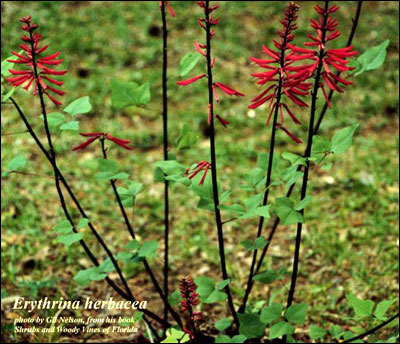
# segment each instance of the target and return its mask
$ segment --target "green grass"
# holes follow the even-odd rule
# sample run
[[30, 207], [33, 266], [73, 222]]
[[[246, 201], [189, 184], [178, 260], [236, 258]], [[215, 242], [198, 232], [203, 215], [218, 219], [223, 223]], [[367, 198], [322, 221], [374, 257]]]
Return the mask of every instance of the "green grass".
[[[320, 134], [329, 138], [336, 130], [356, 122], [360, 124], [353, 146], [344, 156], [335, 157], [331, 171], [312, 171], [309, 193], [314, 195], [305, 225], [300, 276], [295, 300], [309, 303], [309, 324], [356, 324], [344, 317], [353, 314], [343, 295], [350, 292], [377, 301], [392, 298], [398, 293], [398, 170], [399, 166], [398, 115], [398, 50], [398, 6], [396, 2], [365, 2], [354, 44], [360, 52], [387, 39], [391, 40], [385, 65], [379, 70], [360, 75], [343, 95], [335, 95], [333, 107], [323, 122]], [[138, 197], [133, 222], [141, 240], [163, 240], [162, 198], [163, 186], [153, 182], [154, 163], [162, 159], [161, 86], [161, 48], [160, 15], [157, 2], [99, 2], [3, 1], [2, 6], [2, 60], [18, 47], [20, 34], [19, 17], [31, 13], [52, 52], [59, 51], [69, 72], [65, 78], [65, 105], [82, 96], [89, 95], [94, 106], [90, 114], [79, 117], [82, 131], [105, 131], [133, 141], [134, 150], [128, 154], [113, 146], [109, 153], [133, 178], [145, 184], [145, 192]], [[12, 174], [2, 179], [1, 217], [2, 223], [2, 286], [9, 295], [22, 295], [30, 298], [61, 293], [68, 299], [90, 294], [103, 299], [108, 291], [104, 281], [83, 290], [71, 279], [79, 269], [90, 267], [90, 263], [78, 246], [68, 249], [56, 243], [52, 228], [62, 217], [50, 169], [28, 134], [7, 135], [25, 130], [12, 106], [2, 105], [2, 162], [4, 167], [17, 153], [28, 158], [27, 171], [41, 176]], [[268, 150], [270, 131], [265, 125], [266, 116], [261, 109], [254, 117], [247, 107], [250, 97], [257, 95], [257, 88], [249, 75], [257, 69], [249, 63], [248, 56], [261, 56], [261, 44], [271, 45], [285, 2], [221, 2], [221, 21], [212, 45], [216, 57], [215, 78], [245, 93], [245, 100], [222, 99], [217, 111], [231, 122], [229, 129], [217, 128], [217, 156], [223, 188], [232, 190], [231, 203], [244, 199], [250, 195], [239, 188], [247, 171], [256, 166], [257, 154]], [[207, 119], [207, 92], [202, 82], [181, 89], [174, 84], [179, 78], [179, 61], [184, 54], [193, 50], [193, 40], [203, 40], [203, 34], [195, 22], [201, 14], [195, 2], [172, 2], [178, 18], [169, 18], [169, 62], [170, 134], [171, 151], [182, 164], [189, 166], [195, 161], [208, 159], [208, 140], [204, 132]], [[178, 279], [182, 274], [205, 275], [220, 279], [215, 225], [211, 214], [196, 208], [197, 199], [189, 189], [176, 185], [172, 188], [171, 289], [178, 289]], [[94, 146], [77, 155], [69, 150], [82, 140], [75, 134], [63, 134], [55, 139], [59, 164], [85, 207], [110, 246], [116, 251], [129, 241], [108, 185], [94, 179], [99, 148]], [[247, 277], [246, 267], [250, 262], [250, 255], [239, 243], [255, 235], [257, 219], [231, 222], [225, 226], [226, 249], [233, 290], [238, 301]], [[113, 78], [151, 84], [152, 100], [146, 107], [117, 110], [111, 106], [110, 83]], [[275, 269], [290, 268], [294, 247], [295, 227], [279, 227], [265, 265]], [[15, 96], [44, 140], [38, 101], [20, 90]], [[135, 293], [149, 300], [149, 307], [156, 310], [160, 305], [151, 289], [144, 287], [145, 273], [138, 267], [131, 271]], [[184, 123], [199, 131], [200, 141], [191, 150], [180, 151], [175, 148], [175, 142]], [[257, 285], [250, 300], [252, 305], [274, 292], [277, 300], [284, 301], [286, 293], [279, 281], [270, 286]], [[343, 35], [338, 41], [342, 44], [346, 41], [355, 7], [355, 2], [344, 2], [337, 15]], [[299, 17], [298, 43], [304, 42], [309, 31], [308, 18], [314, 15], [311, 2], [303, 2]], [[284, 135], [278, 135], [278, 153], [289, 151], [302, 152], [305, 144], [295, 147]], [[303, 124], [296, 133], [306, 140], [307, 112], [298, 112]], [[211, 319], [221, 318], [226, 308], [220, 306], [206, 309]], [[4, 336], [11, 343], [22, 339], [8, 331]], [[271, 192], [272, 200], [285, 190], [278, 187]], [[202, 72], [205, 68], [200, 62], [191, 75]], [[162, 266], [161, 254], [152, 264], [157, 268]], [[9, 324], [6, 316], [1, 325]], [[377, 336], [385, 338], [385, 330]]]

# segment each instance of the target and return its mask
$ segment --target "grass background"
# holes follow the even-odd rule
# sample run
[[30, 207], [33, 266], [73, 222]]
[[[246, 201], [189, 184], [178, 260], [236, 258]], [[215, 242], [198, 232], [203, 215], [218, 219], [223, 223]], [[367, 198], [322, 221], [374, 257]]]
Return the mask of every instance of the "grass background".
[[[361, 52], [387, 39], [391, 40], [385, 65], [379, 70], [360, 75], [344, 94], [334, 96], [333, 107], [324, 120], [320, 134], [329, 137], [338, 129], [356, 122], [360, 124], [353, 146], [344, 156], [333, 157], [334, 165], [329, 171], [314, 170], [309, 185], [314, 198], [309, 208], [303, 238], [302, 258], [296, 300], [309, 304], [307, 323], [323, 326], [328, 324], [370, 326], [371, 322], [357, 322], [346, 318], [354, 314], [345, 299], [346, 292], [377, 301], [394, 298], [398, 293], [398, 153], [398, 90], [398, 45], [399, 4], [393, 1], [366, 1], [353, 45]], [[3, 60], [19, 46], [19, 17], [30, 14], [41, 25], [40, 32], [51, 46], [50, 51], [60, 51], [68, 74], [64, 77], [65, 105], [82, 96], [89, 95], [94, 106], [92, 112], [79, 118], [82, 131], [104, 131], [132, 140], [135, 149], [128, 153], [112, 146], [109, 153], [134, 179], [145, 184], [145, 191], [138, 197], [133, 222], [141, 240], [162, 240], [163, 185], [152, 182], [154, 163], [162, 159], [161, 82], [162, 43], [160, 15], [157, 2], [23, 1], [2, 1], [1, 55]], [[67, 299], [89, 296], [104, 298], [112, 294], [105, 282], [93, 283], [88, 288], [79, 288], [72, 278], [80, 269], [90, 267], [90, 263], [78, 246], [68, 249], [56, 242], [53, 227], [62, 217], [49, 167], [27, 133], [9, 135], [26, 130], [10, 105], [2, 105], [1, 161], [3, 166], [19, 153], [29, 159], [26, 171], [39, 176], [12, 174], [2, 179], [1, 238], [2, 293], [33, 298], [62, 296]], [[238, 100], [222, 99], [217, 111], [231, 122], [228, 129], [217, 127], [217, 158], [223, 188], [232, 190], [232, 203], [250, 196], [240, 188], [248, 168], [255, 167], [258, 153], [267, 151], [270, 132], [265, 126], [266, 115], [263, 110], [249, 111], [246, 105], [259, 91], [249, 75], [257, 70], [249, 61], [248, 56], [261, 56], [261, 44], [271, 45], [286, 2], [220, 2], [220, 20], [212, 48], [217, 59], [214, 71], [216, 79], [246, 93], [246, 98]], [[196, 22], [201, 12], [194, 1], [171, 1], [178, 18], [168, 17], [169, 33], [169, 115], [171, 151], [184, 166], [208, 158], [207, 117], [207, 92], [203, 83], [180, 89], [174, 84], [179, 78], [179, 61], [186, 52], [193, 51], [193, 40], [204, 38]], [[189, 189], [176, 185], [171, 191], [171, 290], [178, 289], [178, 278], [184, 274], [205, 275], [220, 280], [215, 225], [211, 213], [196, 208], [197, 199]], [[77, 155], [70, 149], [82, 140], [74, 133], [62, 133], [55, 140], [60, 166], [107, 242], [116, 251], [129, 241], [108, 186], [94, 179], [99, 148], [94, 146]], [[255, 236], [257, 219], [225, 224], [226, 251], [235, 299], [240, 301], [251, 255], [239, 243]], [[113, 78], [151, 84], [152, 100], [146, 107], [117, 110], [111, 106], [110, 83]], [[290, 268], [294, 248], [295, 226], [280, 226], [264, 265], [275, 269]], [[140, 265], [127, 270], [134, 293], [149, 301], [149, 308], [156, 311], [161, 307]], [[8, 327], [16, 315], [6, 304], [2, 311], [2, 338], [8, 342], [29, 341], [33, 342], [66, 341], [66, 338], [48, 335], [18, 336]], [[268, 286], [256, 284], [250, 305], [260, 307], [259, 301], [271, 296], [277, 301], [284, 301], [289, 277]], [[44, 139], [38, 101], [20, 90], [16, 96], [38, 132]], [[191, 150], [179, 151], [174, 144], [184, 122], [199, 132], [199, 142]], [[345, 1], [337, 15], [343, 34], [337, 44], [345, 45], [356, 6], [355, 2]], [[308, 18], [315, 15], [312, 2], [303, 2], [299, 14], [298, 44], [304, 41], [309, 30]], [[224, 303], [203, 308], [210, 320], [205, 326], [228, 314]], [[305, 145], [295, 146], [283, 135], [278, 135], [278, 152], [302, 152]], [[298, 112], [303, 124], [295, 133], [306, 139], [308, 113]], [[161, 280], [162, 254], [152, 262]], [[191, 75], [202, 72], [204, 66], [200, 62]], [[275, 188], [272, 199], [282, 194], [283, 189]], [[307, 329], [299, 328], [297, 336], [303, 336]], [[387, 331], [381, 331], [377, 338], [385, 338]], [[67, 340], [84, 341], [82, 337]]]

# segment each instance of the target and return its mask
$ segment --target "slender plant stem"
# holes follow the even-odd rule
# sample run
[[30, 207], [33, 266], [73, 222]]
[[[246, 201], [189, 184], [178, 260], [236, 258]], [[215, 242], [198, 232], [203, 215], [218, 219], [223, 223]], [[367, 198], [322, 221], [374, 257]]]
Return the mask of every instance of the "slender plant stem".
[[376, 332], [380, 329], [386, 326], [396, 319], [398, 319], [400, 314], [400, 313], [397, 313], [397, 314], [373, 328], [361, 334], [349, 339], [343, 341], [340, 343], [351, 343], [357, 340], [362, 339], [367, 336]]
[[[213, 86], [212, 64], [211, 57], [211, 29], [210, 20], [209, 1], [205, 1], [206, 31], [206, 35], [207, 49], [206, 54], [207, 64], [208, 84], [210, 120], [210, 143], [211, 165], [212, 181], [215, 216], [218, 236], [219, 254], [223, 280], [229, 279], [229, 277], [226, 266], [226, 262], [224, 246], [224, 241], [223, 228], [219, 206], [218, 184], [217, 173], [217, 168], [215, 142], [214, 113], [213, 94], [212, 86]], [[228, 300], [228, 304], [234, 320], [234, 322], [237, 328], [239, 327], [239, 322], [233, 301], [229, 284], [226, 285], [225, 290]]]
[[[260, 271], [265, 257], [268, 251], [271, 242], [273, 238], [277, 228], [280, 222], [280, 218], [276, 217], [273, 224], [268, 236], [266, 245], [263, 249], [262, 253], [258, 261], [256, 271], [256, 275]], [[361, 11], [362, 1], [359, 1], [357, 5], [357, 9], [355, 17], [349, 37], [347, 44], [347, 47], [351, 45], [357, 28], [360, 15]], [[314, 128], [314, 136], [318, 133], [320, 126], [328, 108], [326, 101], [325, 104], [319, 116], [319, 120]], [[296, 184], [292, 184], [289, 188], [286, 194], [286, 197], [290, 197], [294, 189], [295, 185]], [[332, 97], [333, 91], [329, 95], [329, 101]], [[298, 171], [301, 167], [300, 165]], [[305, 152], [303, 155], [304, 156]]]
[[[282, 85], [282, 73], [279, 72], [279, 78], [277, 91], [276, 98], [276, 102], [272, 126], [271, 135], [269, 157], [266, 180], [264, 197], [263, 200], [263, 206], [266, 206], [268, 204], [268, 200], [269, 192], [271, 184], [271, 179], [273, 164], [273, 159], [275, 147], [276, 127], [279, 109], [281, 101]], [[247, 303], [252, 287], [254, 274], [257, 260], [258, 250], [254, 250], [244, 298], [242, 304], [239, 309], [238, 313], [242, 313], [245, 311]], [[289, 18], [286, 26], [284, 35], [283, 40], [280, 51], [280, 68], [283, 69], [285, 61], [284, 62], [287, 39], [292, 21], [292, 18]], [[263, 229], [265, 217], [260, 216], [257, 233], [257, 238], [261, 237]]]
[[[37, 145], [47, 159], [58, 174], [61, 182], [67, 191], [81, 215], [85, 218], [88, 219], [88, 218], [85, 212], [62, 173], [54, 163], [49, 153], [44, 146], [41, 141], [36, 134], [26, 117], [22, 110], [14, 99], [11, 97], [10, 99], [17, 111], [31, 136], [34, 140]], [[110, 286], [122, 297], [126, 300], [135, 302], [137, 299], [133, 297], [132, 293], [127, 293], [122, 290], [108, 277], [104, 278]], [[102, 239], [97, 232], [93, 225], [90, 222], [89, 227], [92, 231], [98, 241], [112, 261], [113, 261], [110, 256], [110, 252]], [[84, 248], [85, 251], [95, 266], [99, 266], [100, 264], [87, 245], [83, 245], [81, 244]], [[144, 308], [143, 313], [156, 321], [161, 324], [165, 323], [160, 317], [148, 310]], [[114, 267], [115, 267], [117, 272], [121, 270], [118, 265], [116, 267], [113, 262]], [[106, 251], [105, 246], [107, 249]], [[125, 281], [124, 286], [125, 287]]]
[[[168, 33], [166, 20], [165, 1], [161, 1], [162, 26], [163, 36], [163, 56], [162, 79], [163, 105], [163, 110], [162, 114], [163, 120], [163, 152], [164, 160], [168, 161], [168, 109], [167, 86], [167, 74], [168, 60], [167, 45]], [[164, 266], [163, 270], [164, 276], [164, 294], [166, 298], [168, 298], [169, 292], [169, 218], [169, 184], [168, 180], [164, 178]], [[164, 319], [168, 320], [168, 309], [165, 304], [164, 311]], [[165, 326], [166, 331], [167, 326]]]
[[[322, 48], [319, 53], [319, 61], [314, 80], [314, 87], [312, 92], [311, 107], [309, 126], [307, 145], [305, 154], [306, 162], [304, 170], [301, 192], [301, 201], [306, 197], [310, 163], [309, 159], [311, 155], [314, 132], [314, 123], [316, 111], [316, 106], [322, 68], [323, 64], [322, 59], [324, 56], [324, 48]], [[287, 308], [289, 308], [293, 301], [294, 297], [300, 257], [300, 253], [301, 239], [303, 223], [299, 222], [297, 226], [296, 242], [295, 247], [294, 259], [292, 275], [290, 288], [287, 301]], [[323, 16], [322, 32], [321, 37], [321, 42], [325, 43], [326, 29], [327, 18], [329, 17], [328, 9], [329, 7], [329, 1], [325, 1], [325, 8]], [[300, 212], [304, 217], [304, 208]]]
[[[178, 314], [174, 311], [167, 298], [164, 294], [150, 266], [146, 258], [144, 258], [143, 263], [146, 271], [149, 275], [155, 288], [157, 292], [160, 296], [164, 303], [166, 308], [170, 311], [171, 314], [180, 326], [182, 326], [181, 320]], [[124, 220], [132, 239], [136, 239], [136, 237], [128, 216], [118, 191], [115, 180], [110, 180], [111, 185], [118, 204], [121, 212], [123, 216]], [[105, 145], [105, 138], [100, 138], [101, 143], [102, 151], [104, 159], [107, 159], [107, 151]]]
[[[347, 42], [347, 46], [351, 45], [355, 34], [361, 12], [363, 1], [358, 1], [357, 6], [355, 17], [354, 16], [352, 28]], [[325, 103], [322, 110], [320, 115], [314, 128], [314, 135], [317, 133], [323, 120], [325, 115], [328, 108], [328, 102], [325, 102]], [[332, 98], [333, 94], [333, 90], [330, 90], [328, 96], [329, 102]], [[338, 71], [337, 70], [336, 74], [338, 77], [341, 73], [342, 72]]]

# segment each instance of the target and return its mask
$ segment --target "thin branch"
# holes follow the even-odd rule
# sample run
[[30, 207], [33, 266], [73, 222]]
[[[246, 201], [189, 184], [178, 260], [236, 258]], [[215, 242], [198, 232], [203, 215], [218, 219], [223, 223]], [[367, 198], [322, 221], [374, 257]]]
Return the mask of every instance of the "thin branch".
[[387, 320], [383, 322], [377, 326], [361, 334], [349, 339], [343, 341], [340, 343], [351, 343], [357, 340], [362, 339], [367, 336], [376, 332], [380, 329], [386, 326], [396, 319], [398, 319], [400, 314], [400, 313], [397, 313], [397, 314], [393, 316]]
[[[181, 320], [178, 314], [174, 311], [167, 298], [164, 294], [150, 266], [146, 258], [144, 258], [143, 263], [146, 271], [150, 277], [153, 284], [157, 292], [160, 296], [164, 303], [167, 309], [180, 326], [182, 326]], [[111, 185], [125, 223], [128, 230], [130, 234], [132, 239], [137, 239], [125, 208], [122, 202], [121, 198], [117, 189], [116, 182], [115, 180], [110, 180]], [[105, 138], [100, 139], [104, 159], [108, 159], [105, 146]]]
[[[220, 262], [223, 280], [229, 279], [228, 272], [227, 273], [224, 245], [224, 241], [223, 228], [219, 206], [218, 184], [217, 171], [217, 164], [216, 159], [214, 118], [213, 87], [212, 61], [211, 58], [211, 31], [210, 16], [209, 1], [205, 2], [206, 35], [207, 49], [206, 54], [207, 64], [208, 86], [210, 121], [210, 145], [211, 165], [212, 181], [215, 216], [217, 228]], [[226, 292], [228, 300], [228, 304], [233, 317], [234, 322], [237, 328], [239, 328], [239, 322], [233, 302], [232, 296], [229, 284], [227, 284], [224, 290]]]
[[[168, 34], [166, 18], [165, 1], [161, 1], [162, 30], [163, 32], [163, 58], [162, 75], [163, 109], [162, 115], [163, 119], [163, 150], [164, 160], [168, 161], [168, 109], [167, 86], [167, 75], [168, 61], [167, 44]], [[169, 292], [169, 220], [169, 181], [164, 177], [164, 266], [163, 270], [164, 278], [164, 292], [165, 298], [168, 298]], [[165, 304], [164, 311], [164, 318], [167, 322], [168, 316], [168, 308]], [[166, 325], [164, 330], [166, 331], [167, 327]]]
[[[313, 136], [314, 136], [314, 124], [318, 94], [323, 63], [323, 58], [325, 49], [323, 47], [319, 52], [319, 61], [314, 80], [314, 87], [312, 93], [311, 108], [307, 144], [305, 156], [306, 158], [306, 164], [304, 170], [301, 192], [301, 201], [306, 197], [307, 191], [308, 179], [310, 167], [310, 162], [308, 158], [311, 156]], [[300, 251], [303, 223], [299, 222], [297, 226], [296, 242], [295, 247], [293, 267], [291, 282], [290, 288], [287, 301], [287, 308], [289, 308], [293, 301], [294, 297], [300, 259]], [[329, 1], [325, 1], [325, 10], [323, 16], [321, 42], [325, 42], [326, 32], [326, 25], [329, 15], [328, 11], [329, 5]], [[300, 212], [304, 217], [304, 208]]]
[[[271, 135], [268, 166], [266, 179], [265, 190], [263, 201], [263, 206], [266, 206], [268, 204], [268, 200], [269, 192], [271, 184], [271, 179], [273, 164], [273, 160], [275, 148], [276, 127], [279, 109], [281, 104], [282, 84], [283, 82], [282, 77], [283, 73], [279, 73], [279, 78], [277, 91], [276, 98], [276, 102], [272, 126]], [[239, 313], [243, 313], [245, 311], [247, 303], [252, 287], [254, 274], [257, 260], [258, 251], [256, 248], [253, 253], [253, 256], [249, 274], [246, 288], [245, 293], [242, 304], [239, 309]], [[279, 60], [281, 71], [284, 67], [285, 63], [285, 53], [288, 35], [290, 31], [290, 27], [292, 23], [292, 18], [290, 17], [286, 25], [285, 32], [281, 46], [280, 53], [280, 62]], [[260, 216], [258, 228], [257, 233], [257, 238], [261, 237], [263, 229], [265, 217]]]

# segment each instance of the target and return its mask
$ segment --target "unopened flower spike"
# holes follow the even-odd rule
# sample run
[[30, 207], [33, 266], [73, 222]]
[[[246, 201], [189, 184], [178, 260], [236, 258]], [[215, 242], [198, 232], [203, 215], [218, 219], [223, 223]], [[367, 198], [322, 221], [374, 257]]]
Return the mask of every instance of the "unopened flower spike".
[[[272, 116], [275, 111], [279, 111], [280, 125], [284, 124], [285, 118], [285, 112], [296, 125], [301, 123], [290, 108], [289, 102], [301, 107], [306, 107], [309, 105], [300, 98], [305, 97], [309, 95], [311, 84], [305, 81], [308, 77], [307, 73], [301, 73], [305, 66], [292, 66], [297, 59], [289, 48], [291, 43], [295, 37], [294, 32], [297, 28], [296, 20], [299, 6], [291, 2], [285, 9], [284, 17], [281, 22], [282, 26], [281, 30], [277, 32], [279, 39], [273, 39], [274, 49], [263, 45], [262, 50], [266, 57], [262, 58], [251, 57], [250, 60], [255, 63], [265, 71], [251, 74], [257, 79], [256, 84], [266, 87], [261, 92], [261, 93], [252, 99], [249, 108], [254, 109], [261, 107], [265, 104], [269, 114], [265, 125], [269, 125]], [[282, 130], [293, 139], [295, 136], [282, 126]], [[295, 142], [301, 142], [296, 136]]]
[[311, 62], [301, 68], [293, 67], [297, 77], [309, 77], [314, 74], [320, 61], [322, 62], [322, 71], [321, 73], [322, 79], [319, 85], [322, 91], [328, 106], [331, 107], [326, 88], [340, 93], [344, 92], [343, 85], [350, 85], [354, 83], [338, 76], [340, 73], [350, 71], [355, 68], [347, 65], [350, 61], [347, 59], [356, 55], [357, 51], [351, 46], [343, 48], [334, 49], [326, 48], [329, 42], [339, 37], [341, 33], [337, 30], [338, 22], [329, 15], [337, 11], [340, 7], [334, 4], [329, 7], [327, 11], [319, 5], [315, 5], [315, 10], [320, 16], [318, 20], [310, 19], [311, 27], [316, 31], [316, 35], [307, 35], [311, 41], [304, 43], [308, 48], [303, 48], [292, 45], [288, 45], [292, 52], [290, 59], [294, 61], [309, 60]]
[[85, 148], [91, 144], [92, 143], [99, 139], [108, 140], [113, 142], [118, 145], [127, 150], [132, 150], [133, 148], [128, 145], [132, 142], [130, 140], [126, 140], [117, 138], [108, 133], [102, 132], [97, 132], [93, 133], [80, 133], [80, 135], [84, 137], [88, 137], [88, 139], [84, 142], [80, 144], [72, 149], [74, 151], [79, 151]]
[[24, 43], [19, 46], [23, 50], [22, 55], [14, 51], [10, 52], [18, 59], [10, 59], [6, 61], [19, 65], [24, 65], [27, 69], [21, 70], [10, 69], [9, 72], [14, 76], [5, 79], [15, 87], [22, 86], [27, 91], [33, 84], [33, 95], [38, 94], [39, 89], [57, 106], [63, 105], [60, 101], [53, 96], [55, 95], [63, 96], [65, 92], [53, 86], [62, 86], [63, 82], [53, 78], [53, 76], [58, 76], [66, 74], [67, 70], [55, 70], [53, 66], [61, 64], [63, 60], [58, 58], [60, 53], [56, 52], [47, 56], [41, 56], [42, 53], [48, 49], [49, 45], [39, 46], [42, 36], [34, 31], [40, 26], [32, 22], [31, 16], [21, 18], [21, 23], [23, 23], [22, 30], [28, 32], [21, 39]]
[[202, 313], [199, 311], [194, 311], [194, 307], [198, 306], [200, 301], [198, 293], [196, 291], [197, 287], [193, 280], [191, 276], [187, 276], [180, 279], [180, 294], [181, 298], [180, 303], [180, 308], [182, 312], [188, 313], [189, 317], [190, 329], [186, 328], [182, 329], [189, 335], [192, 340], [195, 338], [196, 330], [195, 323], [202, 319]]

